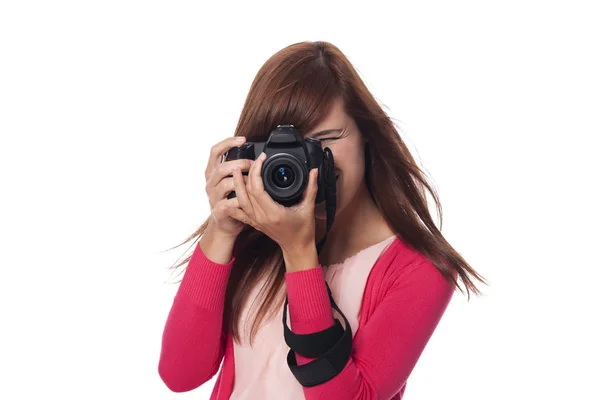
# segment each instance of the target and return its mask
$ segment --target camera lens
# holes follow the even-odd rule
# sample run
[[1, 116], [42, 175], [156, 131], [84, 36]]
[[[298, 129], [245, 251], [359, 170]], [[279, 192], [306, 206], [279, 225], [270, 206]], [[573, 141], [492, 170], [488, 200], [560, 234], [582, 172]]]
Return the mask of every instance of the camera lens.
[[295, 204], [296, 200], [300, 199], [308, 180], [307, 168], [303, 159], [298, 157], [295, 153], [282, 151], [269, 156], [265, 161], [264, 168], [261, 173], [265, 189], [272, 199], [286, 206], [289, 204]]
[[272, 172], [272, 179], [274, 183], [277, 187], [283, 188], [287, 188], [293, 184], [295, 176], [293, 169], [287, 165], [283, 164], [274, 168]]

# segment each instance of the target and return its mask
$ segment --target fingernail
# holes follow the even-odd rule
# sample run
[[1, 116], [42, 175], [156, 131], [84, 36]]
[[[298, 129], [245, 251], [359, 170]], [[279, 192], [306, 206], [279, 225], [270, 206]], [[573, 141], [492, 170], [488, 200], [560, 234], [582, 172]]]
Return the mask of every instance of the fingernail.
[[262, 152], [260, 156], [260, 160], [264, 160], [266, 157], [266, 153]]
[[237, 136], [236, 141], [241, 142], [243, 142], [245, 139], [245, 137], [241, 136], [239, 137], [238, 138]]

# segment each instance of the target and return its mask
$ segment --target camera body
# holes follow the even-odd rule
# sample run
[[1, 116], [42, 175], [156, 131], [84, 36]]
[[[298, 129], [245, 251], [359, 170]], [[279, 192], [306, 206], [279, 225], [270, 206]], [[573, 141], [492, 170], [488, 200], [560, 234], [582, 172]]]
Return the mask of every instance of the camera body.
[[[299, 131], [292, 125], [279, 125], [270, 134], [267, 140], [263, 142], [247, 142], [240, 146], [231, 148], [224, 156], [224, 161], [240, 159], [249, 159], [254, 160], [264, 151], [267, 156], [263, 163], [261, 174], [265, 190], [273, 200], [287, 207], [299, 203], [308, 184], [308, 174], [311, 169], [318, 168], [318, 190], [315, 202], [317, 204], [325, 200], [325, 178], [334, 167], [332, 157], [326, 157], [319, 139], [309, 138], [303, 138]], [[235, 192], [231, 192], [226, 198], [235, 198]]]

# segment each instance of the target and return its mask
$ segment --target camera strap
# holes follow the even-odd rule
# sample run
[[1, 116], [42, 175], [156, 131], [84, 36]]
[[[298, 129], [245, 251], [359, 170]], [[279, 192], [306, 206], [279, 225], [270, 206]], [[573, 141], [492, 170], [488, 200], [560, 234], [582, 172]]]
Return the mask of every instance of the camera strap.
[[326, 206], [326, 231], [324, 236], [317, 245], [317, 253], [320, 253], [325, 243], [329, 231], [334, 221], [336, 210], [336, 191], [337, 185], [336, 185], [334, 161], [333, 154], [330, 148], [326, 147], [323, 152], [323, 162], [322, 167], [324, 186], [324, 191]]
[[[284, 334], [285, 340], [290, 348], [287, 357], [287, 363], [290, 370], [300, 384], [305, 387], [312, 387], [327, 382], [339, 374], [345, 367], [350, 359], [352, 347], [352, 329], [346, 317], [335, 303], [329, 286], [326, 284], [332, 307], [343, 317], [345, 324], [344, 330], [336, 317], [334, 326], [325, 330], [305, 335], [295, 334], [287, 327], [287, 295], [283, 314]], [[305, 364], [298, 365], [294, 352], [315, 359]]]
[[[287, 364], [298, 382], [305, 387], [312, 387], [331, 380], [345, 368], [350, 358], [352, 346], [352, 330], [346, 317], [335, 303], [327, 281], [326, 284], [331, 305], [343, 317], [345, 324], [345, 330], [341, 325], [340, 321], [336, 318], [333, 326], [327, 329], [309, 334], [302, 335], [293, 333], [287, 326], [287, 318], [288, 298], [286, 294], [283, 314], [284, 336], [286, 343], [290, 348], [287, 358]], [[325, 236], [317, 243], [317, 254], [321, 251], [325, 243], [329, 231], [334, 221], [336, 210], [336, 184], [333, 154], [329, 148], [324, 148], [322, 168], [327, 219]], [[297, 364], [296, 357], [294, 351], [307, 357], [315, 359], [308, 363], [301, 365]]]

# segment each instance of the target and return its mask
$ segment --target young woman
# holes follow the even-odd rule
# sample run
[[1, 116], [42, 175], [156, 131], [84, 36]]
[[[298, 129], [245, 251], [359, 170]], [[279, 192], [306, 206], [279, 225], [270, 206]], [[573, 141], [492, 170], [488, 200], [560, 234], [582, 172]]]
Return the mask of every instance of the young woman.
[[[212, 215], [184, 243], [197, 239], [193, 254], [176, 267], [189, 261], [165, 325], [158, 371], [164, 383], [175, 392], [189, 391], [210, 380], [220, 370], [210, 399], [401, 399], [410, 374], [450, 302], [460, 276], [467, 289], [480, 294], [468, 275], [486, 283], [445, 239], [435, 225], [427, 207], [425, 188], [433, 195], [441, 219], [440, 202], [390, 120], [341, 51], [327, 42], [305, 42], [291, 45], [272, 56], [259, 71], [251, 87], [234, 136], [213, 146], [205, 175]], [[266, 193], [261, 175], [264, 158], [221, 162], [224, 152], [247, 141], [266, 141], [270, 132], [280, 124], [292, 124], [306, 137], [319, 138], [323, 149], [330, 148], [335, 164], [337, 196], [335, 218], [320, 253], [316, 245], [326, 233], [325, 201], [314, 206], [317, 193], [317, 168], [311, 171], [301, 202], [288, 208], [276, 202]], [[339, 329], [335, 338], [324, 339], [340, 322], [350, 339], [347, 357], [323, 362], [342, 341]], [[304, 338], [313, 355], [290, 347], [284, 335], [285, 325], [296, 338]], [[233, 190], [237, 197], [227, 198]]]

